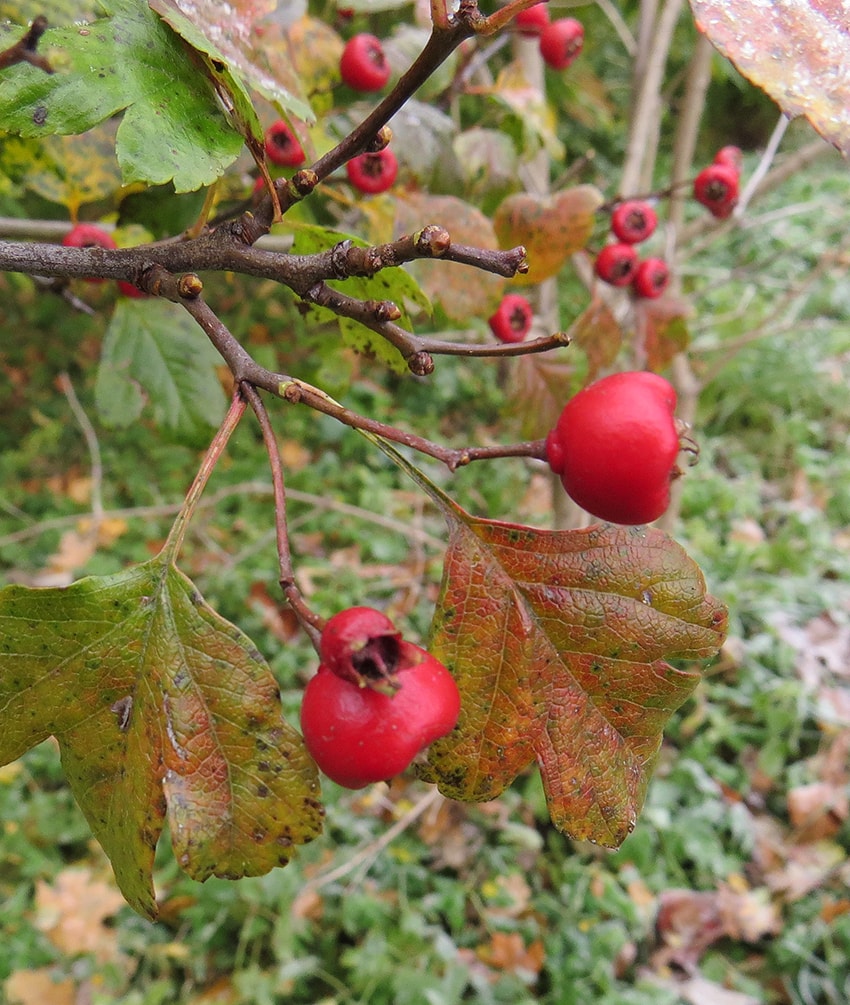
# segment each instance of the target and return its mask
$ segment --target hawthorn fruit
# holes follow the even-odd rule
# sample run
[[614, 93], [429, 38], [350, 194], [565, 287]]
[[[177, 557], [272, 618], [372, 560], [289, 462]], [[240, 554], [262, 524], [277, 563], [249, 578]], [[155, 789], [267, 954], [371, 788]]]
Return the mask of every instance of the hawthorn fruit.
[[739, 172], [727, 163], [713, 163], [699, 172], [694, 180], [693, 191], [695, 199], [709, 210], [714, 217], [721, 218], [729, 217], [737, 202], [739, 191]]
[[505, 343], [517, 343], [523, 341], [530, 330], [533, 318], [533, 310], [528, 300], [520, 294], [510, 293], [504, 296], [497, 309], [488, 321], [489, 327], [496, 338]]
[[598, 254], [594, 266], [595, 273], [599, 279], [613, 286], [620, 287], [629, 285], [633, 279], [638, 265], [638, 255], [635, 249], [631, 244], [623, 242], [606, 245]]
[[[64, 237], [61, 242], [63, 246], [80, 248], [93, 247], [100, 247], [106, 249], [115, 249], [117, 244], [108, 232], [98, 225], [86, 223], [76, 223]], [[101, 283], [105, 281], [103, 277], [87, 277], [86, 281], [92, 283]]]
[[553, 69], [562, 70], [570, 66], [581, 52], [584, 40], [584, 29], [581, 22], [573, 18], [562, 18], [551, 22], [541, 31], [539, 43], [541, 56], [546, 64]]
[[366, 152], [351, 159], [346, 165], [346, 170], [349, 180], [354, 187], [365, 194], [379, 194], [389, 189], [394, 183], [398, 173], [398, 163], [394, 153], [386, 147], [376, 152]]
[[632, 199], [621, 202], [613, 209], [611, 217], [611, 230], [618, 241], [630, 244], [641, 243], [650, 237], [657, 227], [657, 217], [655, 211], [649, 203], [643, 200]]
[[273, 163], [280, 166], [295, 167], [305, 163], [306, 155], [300, 142], [288, 124], [282, 120], [277, 120], [266, 130], [265, 135], [264, 145], [267, 158]]
[[518, 32], [524, 36], [533, 37], [539, 36], [550, 23], [550, 17], [547, 5], [543, 3], [539, 3], [520, 12], [514, 19], [514, 23]]
[[664, 292], [669, 284], [670, 278], [670, 270], [666, 262], [660, 258], [648, 258], [639, 262], [632, 283], [633, 290], [638, 297], [649, 299], [659, 298]]
[[391, 74], [391, 68], [380, 40], [372, 34], [361, 33], [352, 37], [345, 45], [340, 62], [340, 72], [344, 83], [355, 90], [363, 92], [373, 92], [381, 90], [387, 83]]

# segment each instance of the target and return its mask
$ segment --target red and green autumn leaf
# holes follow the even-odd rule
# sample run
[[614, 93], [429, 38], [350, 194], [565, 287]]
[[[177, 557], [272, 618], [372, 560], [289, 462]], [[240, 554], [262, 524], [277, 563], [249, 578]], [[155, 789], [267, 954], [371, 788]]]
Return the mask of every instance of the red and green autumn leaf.
[[277, 685], [265, 661], [248, 639], [207, 605], [189, 580], [167, 561], [159, 558], [113, 576], [85, 578], [64, 589], [35, 589], [13, 586], [0, 591], [0, 764], [10, 762], [52, 734], [57, 738], [69, 784], [93, 831], [112, 862], [119, 888], [133, 908], [151, 918], [156, 912], [151, 876], [155, 848], [167, 818], [177, 861], [192, 878], [257, 876], [289, 861], [293, 846], [310, 840], [320, 832], [322, 815], [316, 771], [297, 732], [282, 719]]
[[462, 694], [462, 712], [456, 731], [432, 746], [424, 774], [452, 798], [475, 801], [494, 799], [534, 760], [539, 764], [551, 817], [556, 827], [573, 837], [617, 847], [634, 826], [661, 743], [664, 724], [695, 688], [700, 676], [696, 668], [675, 669], [666, 659], [699, 660], [715, 655], [724, 637], [726, 611], [707, 591], [699, 568], [674, 541], [658, 530], [597, 525], [581, 531], [546, 531], [476, 518], [443, 501], [451, 536], [429, 649], [452, 670]]

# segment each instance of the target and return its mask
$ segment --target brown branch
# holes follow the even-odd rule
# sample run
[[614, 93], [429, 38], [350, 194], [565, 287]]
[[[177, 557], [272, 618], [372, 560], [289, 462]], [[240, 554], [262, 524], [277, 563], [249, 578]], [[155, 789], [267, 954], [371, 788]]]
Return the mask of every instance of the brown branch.
[[0, 52], [0, 70], [22, 62], [27, 62], [49, 74], [53, 74], [54, 70], [47, 59], [37, 53], [38, 42], [47, 28], [47, 19], [43, 14], [34, 19], [30, 27], [21, 39], [10, 47]]

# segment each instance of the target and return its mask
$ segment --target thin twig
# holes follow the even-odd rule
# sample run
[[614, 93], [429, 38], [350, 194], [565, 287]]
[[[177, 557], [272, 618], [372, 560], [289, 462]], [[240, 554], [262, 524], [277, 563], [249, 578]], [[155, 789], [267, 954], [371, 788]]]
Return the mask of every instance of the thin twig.
[[102, 458], [97, 434], [88, 416], [80, 403], [68, 373], [63, 371], [57, 378], [57, 385], [64, 395], [72, 412], [82, 431], [90, 457], [92, 483], [91, 494], [91, 538], [96, 541], [103, 520], [104, 514], [102, 493], [103, 479], [103, 469]]
[[34, 19], [29, 29], [15, 44], [0, 52], [0, 70], [22, 62], [27, 62], [49, 74], [53, 74], [54, 70], [46, 58], [38, 54], [37, 49], [38, 44], [47, 27], [47, 17], [40, 15]]

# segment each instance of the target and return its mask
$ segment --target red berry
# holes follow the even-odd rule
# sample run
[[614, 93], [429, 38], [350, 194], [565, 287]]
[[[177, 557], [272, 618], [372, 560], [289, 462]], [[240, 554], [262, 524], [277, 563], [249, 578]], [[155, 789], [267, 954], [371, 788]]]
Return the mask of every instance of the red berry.
[[611, 218], [611, 230], [619, 241], [631, 244], [635, 244], [645, 241], [655, 231], [657, 223], [657, 217], [651, 205], [644, 200], [627, 200], [620, 203], [614, 208]]
[[670, 277], [669, 267], [663, 259], [657, 258], [648, 258], [639, 262], [632, 284], [635, 294], [640, 297], [651, 299], [660, 297], [669, 285]]
[[292, 167], [299, 166], [305, 162], [306, 156], [302, 146], [290, 127], [282, 120], [277, 120], [265, 132], [265, 151], [269, 160], [276, 165]]
[[365, 92], [380, 91], [390, 79], [391, 69], [381, 42], [376, 36], [366, 33], [361, 33], [352, 37], [346, 44], [341, 57], [340, 70], [343, 82], [353, 89]]
[[[110, 234], [102, 228], [94, 224], [78, 223], [72, 227], [62, 240], [62, 245], [69, 247], [85, 248], [90, 247], [100, 247], [106, 249], [114, 249], [118, 246]], [[88, 277], [86, 281], [93, 283], [101, 283], [105, 281], [102, 277]]]
[[525, 36], [539, 36], [544, 29], [551, 23], [547, 5], [543, 3], [539, 3], [520, 12], [513, 20], [519, 33]]
[[147, 297], [147, 294], [132, 283], [118, 279], [117, 283], [117, 287], [122, 294], [130, 298], [143, 298]]
[[703, 169], [695, 178], [693, 189], [695, 199], [707, 208], [714, 216], [722, 218], [729, 216], [737, 202], [739, 187], [739, 176], [737, 170], [727, 164], [715, 163]]
[[605, 282], [618, 287], [629, 285], [634, 277], [638, 261], [638, 256], [636, 250], [631, 244], [623, 243], [614, 243], [603, 247], [595, 260], [595, 271], [597, 276]]
[[546, 441], [547, 460], [574, 501], [597, 518], [623, 524], [642, 524], [657, 519], [669, 505], [671, 480], [677, 474], [676, 459], [680, 447], [674, 412], [677, 400], [675, 390], [664, 378], [646, 371], [615, 373], [587, 386], [568, 402]]
[[396, 691], [391, 694], [355, 684], [338, 676], [323, 664], [306, 686], [301, 709], [301, 726], [306, 746], [319, 767], [329, 778], [348, 788], [361, 788], [373, 782], [388, 779], [405, 770], [416, 755], [434, 741], [450, 732], [456, 724], [460, 708], [459, 692], [452, 676], [442, 664], [424, 650], [409, 643], [401, 643], [420, 660], [399, 671]]
[[517, 343], [523, 341], [531, 327], [533, 316], [532, 308], [528, 300], [519, 294], [511, 293], [505, 295], [495, 313], [490, 317], [488, 322], [494, 336], [501, 341], [507, 343]]
[[393, 185], [398, 173], [398, 162], [392, 151], [388, 147], [376, 152], [367, 152], [355, 157], [346, 164], [347, 175], [351, 183], [362, 192], [368, 194], [377, 194], [385, 191]]
[[581, 22], [572, 18], [564, 18], [553, 21], [542, 30], [540, 37], [540, 49], [541, 55], [546, 64], [555, 70], [562, 70], [568, 67], [582, 51], [584, 37], [584, 29]]
[[739, 175], [743, 167], [743, 154], [740, 148], [733, 145], [723, 147], [717, 151], [713, 160], [714, 164], [724, 164], [733, 168]]
[[319, 653], [321, 663], [338, 676], [361, 686], [384, 682], [393, 676], [399, 668], [401, 657], [401, 636], [392, 623], [382, 612], [369, 607], [357, 606], [340, 611], [327, 621], [321, 635]]

